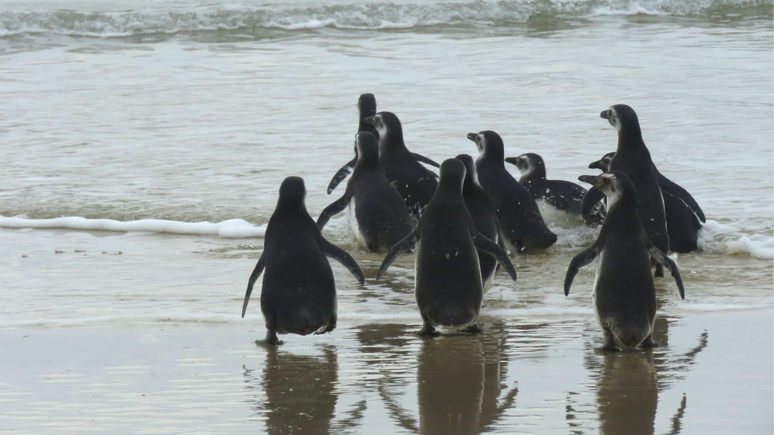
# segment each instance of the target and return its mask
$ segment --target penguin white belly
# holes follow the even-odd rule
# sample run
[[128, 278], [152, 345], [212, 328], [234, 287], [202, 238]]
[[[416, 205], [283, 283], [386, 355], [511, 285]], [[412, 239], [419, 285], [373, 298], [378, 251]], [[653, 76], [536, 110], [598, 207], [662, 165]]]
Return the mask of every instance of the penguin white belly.
[[551, 225], [558, 226], [562, 228], [572, 228], [576, 227], [583, 222], [579, 216], [575, 216], [563, 210], [557, 208], [542, 199], [538, 199], [536, 202], [540, 212], [546, 224]]
[[362, 234], [356, 215], [356, 206], [354, 196], [350, 201], [348, 207], [348, 219], [353, 233], [358, 241], [363, 247], [367, 247], [365, 236]]

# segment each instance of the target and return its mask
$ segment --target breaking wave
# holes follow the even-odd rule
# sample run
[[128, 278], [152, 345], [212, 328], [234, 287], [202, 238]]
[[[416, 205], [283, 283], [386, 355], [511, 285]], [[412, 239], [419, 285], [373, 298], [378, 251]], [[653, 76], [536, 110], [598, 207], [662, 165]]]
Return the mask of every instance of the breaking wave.
[[96, 37], [120, 37], [148, 34], [228, 30], [280, 29], [288, 31], [325, 28], [376, 30], [389, 29], [406, 29], [439, 26], [465, 26], [506, 27], [525, 23], [532, 19], [547, 18], [579, 18], [603, 15], [668, 15], [675, 16], [708, 15], [726, 10], [765, 8], [764, 13], [770, 13], [774, 0], [568, 0], [516, 0], [486, 1], [481, 0], [467, 3], [448, 3], [398, 4], [382, 2], [350, 5], [320, 5], [311, 7], [271, 5], [256, 7], [201, 6], [183, 10], [148, 9], [116, 12], [98, 12], [67, 10], [37, 10], [26, 12], [0, 12], [0, 37], [20, 34], [41, 33]]

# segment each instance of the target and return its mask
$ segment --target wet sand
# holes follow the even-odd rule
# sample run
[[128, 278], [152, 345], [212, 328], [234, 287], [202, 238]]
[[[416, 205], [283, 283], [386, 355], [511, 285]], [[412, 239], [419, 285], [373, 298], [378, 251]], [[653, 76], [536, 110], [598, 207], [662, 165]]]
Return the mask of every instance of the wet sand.
[[600, 334], [592, 319], [565, 320], [557, 318], [505, 321], [489, 316], [484, 319], [485, 332], [479, 336], [451, 335], [426, 340], [413, 335], [420, 326], [416, 318], [400, 324], [387, 322], [357, 323], [345, 320], [330, 336], [314, 337], [289, 336], [278, 350], [253, 343], [264, 331], [253, 322], [237, 325], [168, 323], [152, 325], [48, 328], [26, 327], [0, 329], [3, 348], [0, 363], [0, 431], [19, 434], [64, 433], [330, 434], [353, 433], [383, 434], [406, 433], [443, 434], [503, 433], [763, 434], [772, 432], [772, 313], [768, 309], [697, 314], [658, 320], [656, 338], [663, 345], [653, 351], [604, 353], [594, 349], [602, 344]]

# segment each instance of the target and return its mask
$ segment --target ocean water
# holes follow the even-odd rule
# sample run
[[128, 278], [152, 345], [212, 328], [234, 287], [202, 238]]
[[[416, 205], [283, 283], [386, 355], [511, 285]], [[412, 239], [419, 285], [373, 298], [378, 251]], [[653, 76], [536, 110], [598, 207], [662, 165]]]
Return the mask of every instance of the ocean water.
[[[307, 207], [313, 217], [345, 191], [343, 183], [331, 196], [325, 190], [333, 172], [352, 157], [352, 141], [357, 129], [357, 97], [366, 91], [375, 94], [379, 109], [395, 112], [402, 121], [407, 147], [437, 161], [477, 150], [466, 133], [493, 129], [503, 136], [508, 157], [531, 151], [543, 155], [550, 179], [577, 180], [578, 175], [598, 173], [586, 166], [616, 148], [616, 132], [598, 112], [622, 102], [638, 111], [645, 141], [660, 172], [690, 191], [708, 216], [697, 253], [676, 255], [687, 291], [682, 302], [671, 279], [656, 281], [666, 348], [620, 365], [592, 351], [601, 344], [590, 300], [593, 266], [581, 270], [567, 299], [561, 287], [569, 260], [595, 239], [597, 230], [548, 221], [560, 238], [555, 246], [538, 255], [511, 257], [520, 276], [516, 284], [499, 274], [485, 300], [484, 339], [473, 341], [453, 339], [439, 349], [410, 335], [421, 323], [413, 298], [413, 257], [400, 257], [380, 283], [374, 279], [382, 257], [358, 248], [343, 212], [327, 225], [324, 236], [354, 255], [367, 276], [363, 287], [334, 262], [339, 298], [339, 329], [328, 337], [286, 337], [284, 352], [320, 355], [287, 360], [297, 371], [321, 361], [338, 375], [320, 374], [342, 405], [315, 411], [361, 426], [317, 426], [316, 433], [349, 429], [371, 433], [514, 433], [564, 433], [575, 396], [615, 397], [605, 379], [626, 379], [628, 369], [652, 384], [651, 371], [694, 396], [707, 397], [690, 375], [696, 342], [712, 350], [714, 322], [736, 322], [752, 313], [768, 313], [759, 324], [770, 325], [774, 250], [774, 4], [771, 0], [405, 1], [364, 3], [355, 1], [300, 2], [233, 1], [221, 4], [196, 0], [36, 0], [0, 2], [0, 259], [0, 332], [8, 348], [39, 355], [13, 334], [40, 334], [51, 345], [60, 335], [74, 342], [66, 367], [48, 366], [40, 372], [22, 359], [11, 359], [0, 378], [0, 402], [5, 397], [13, 412], [0, 417], [0, 428], [35, 434], [45, 427], [31, 409], [49, 400], [64, 405], [51, 415], [63, 431], [86, 416], [67, 407], [67, 384], [56, 395], [33, 381], [46, 372], [78, 371], [98, 385], [103, 380], [81, 365], [107, 361], [104, 354], [72, 351], [87, 347], [77, 337], [103, 344], [161, 334], [195, 347], [197, 333], [228, 344], [229, 352], [256, 354], [260, 364], [240, 371], [234, 384], [252, 383], [253, 371], [284, 364], [282, 355], [255, 348], [248, 339], [265, 333], [257, 303], [239, 317], [246, 282], [262, 249], [264, 232], [284, 176], [303, 176], [308, 190]], [[443, 361], [451, 351], [487, 355], [497, 347], [496, 360], [517, 368], [496, 377], [509, 385], [494, 401], [505, 410], [484, 417], [481, 408], [461, 408], [460, 414], [480, 421], [464, 430], [426, 423], [437, 410], [418, 385], [433, 381], [421, 361]], [[239, 431], [208, 425], [209, 433], [260, 430], [282, 434], [282, 399], [272, 395], [272, 386], [259, 382], [236, 396], [270, 404], [260, 411], [211, 416], [205, 423], [239, 420]], [[540, 376], [532, 361], [536, 345], [545, 365], [588, 377], [578, 385], [557, 381], [558, 391], [531, 397], [521, 384], [518, 400], [509, 402], [508, 393], [520, 380], [519, 370]], [[681, 401], [675, 386], [646, 417], [652, 424], [643, 433], [674, 431], [672, 418]], [[749, 418], [760, 424], [740, 434], [771, 430], [771, 369], [759, 378], [738, 381], [768, 385]], [[602, 405], [579, 420], [578, 432], [617, 433]], [[729, 425], [705, 426], [686, 412], [685, 433], [729, 433]], [[520, 413], [519, 403], [559, 413], [562, 423], [546, 424], [546, 417]], [[121, 432], [120, 413], [94, 427]], [[398, 405], [420, 413], [422, 425], [401, 417]], [[173, 426], [184, 432], [203, 427], [180, 416]], [[771, 343], [771, 328], [750, 328], [753, 337]], [[169, 423], [160, 416], [141, 423], [150, 432]], [[360, 394], [367, 398], [366, 419], [356, 419]], [[710, 417], [720, 406], [709, 403], [697, 416]], [[101, 398], [102, 390], [89, 387], [77, 394]], [[471, 362], [485, 379], [490, 366]], [[358, 375], [390, 382], [354, 382]], [[667, 331], [684, 331], [687, 336], [667, 338]], [[420, 363], [400, 365], [406, 354]], [[229, 395], [236, 408], [246, 404]], [[388, 393], [406, 387], [409, 394]]]

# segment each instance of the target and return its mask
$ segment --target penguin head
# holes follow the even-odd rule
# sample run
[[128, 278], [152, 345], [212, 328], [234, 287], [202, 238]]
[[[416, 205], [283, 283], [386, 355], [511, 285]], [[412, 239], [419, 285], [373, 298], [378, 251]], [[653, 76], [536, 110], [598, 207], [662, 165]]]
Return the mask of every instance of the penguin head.
[[375, 136], [369, 132], [361, 132], [356, 135], [355, 145], [358, 158], [357, 163], [361, 165], [378, 166], [379, 159], [378, 150], [378, 142]]
[[304, 181], [301, 177], [291, 176], [284, 179], [279, 190], [279, 197], [277, 207], [279, 209], [305, 209], [305, 203], [306, 191]]
[[479, 186], [481, 185], [478, 180], [477, 171], [474, 160], [470, 155], [466, 154], [460, 154], [454, 158], [461, 161], [465, 167], [466, 172], [465, 179], [465, 185], [467, 186], [469, 182]]
[[450, 189], [461, 194], [464, 180], [465, 180], [466, 172], [465, 165], [459, 160], [454, 158], [445, 160], [441, 165], [440, 170], [439, 190], [441, 188]]
[[468, 133], [467, 138], [472, 141], [475, 142], [481, 156], [502, 161], [504, 157], [504, 146], [501, 138], [495, 131], [482, 131], [478, 133]]
[[630, 178], [625, 173], [618, 171], [606, 172], [598, 176], [580, 176], [579, 180], [583, 182], [588, 183], [606, 195], [608, 202], [608, 210], [612, 209], [613, 205], [625, 202], [632, 203], [636, 206], [636, 194], [634, 186]]
[[606, 173], [609, 169], [610, 163], [612, 159], [616, 152], [612, 152], [603, 156], [600, 160], [590, 163], [588, 167], [591, 169], [599, 169]]
[[514, 165], [518, 168], [522, 176], [536, 176], [540, 178], [545, 178], [546, 171], [544, 161], [540, 155], [532, 153], [526, 153], [516, 157], [506, 158], [505, 161]]
[[397, 116], [390, 112], [380, 112], [375, 115], [364, 118], [364, 120], [367, 124], [371, 124], [376, 130], [380, 138], [386, 138], [390, 137], [398, 140], [402, 143], [402, 128], [401, 123]]
[[370, 93], [365, 93], [360, 95], [357, 105], [361, 118], [363, 118], [376, 115], [376, 103], [374, 95]]
[[617, 104], [600, 113], [600, 117], [609, 121], [610, 125], [614, 126], [620, 135], [626, 135], [635, 134], [640, 135], [640, 128], [638, 118], [636, 113], [630, 106], [622, 104]]

